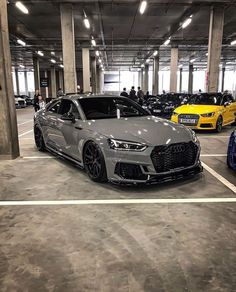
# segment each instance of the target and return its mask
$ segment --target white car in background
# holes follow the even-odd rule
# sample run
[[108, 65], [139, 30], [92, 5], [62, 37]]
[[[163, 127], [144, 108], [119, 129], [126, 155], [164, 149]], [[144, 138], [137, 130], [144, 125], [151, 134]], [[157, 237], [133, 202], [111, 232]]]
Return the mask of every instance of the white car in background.
[[15, 104], [16, 108], [25, 108], [26, 107], [26, 103], [25, 99], [19, 96], [15, 95], [14, 98], [15, 96]]

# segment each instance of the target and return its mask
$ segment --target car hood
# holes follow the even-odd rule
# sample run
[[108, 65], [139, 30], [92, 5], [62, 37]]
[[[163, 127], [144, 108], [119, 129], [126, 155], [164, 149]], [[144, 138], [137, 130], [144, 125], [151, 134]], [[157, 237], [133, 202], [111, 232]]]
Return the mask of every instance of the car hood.
[[192, 140], [192, 136], [190, 132], [187, 128], [182, 125], [177, 124], [167, 120], [152, 116], [148, 116], [146, 117], [135, 117], [116, 119], [105, 119], [101, 120], [87, 121], [88, 128], [93, 131], [98, 133], [108, 138], [112, 138], [117, 139], [142, 143], [154, 146], [157, 145], [163, 145], [173, 143], [177, 143], [184, 142]]
[[185, 105], [178, 107], [175, 111], [176, 113], [181, 114], [201, 114], [210, 113], [218, 111], [221, 107], [220, 106], [208, 105]]

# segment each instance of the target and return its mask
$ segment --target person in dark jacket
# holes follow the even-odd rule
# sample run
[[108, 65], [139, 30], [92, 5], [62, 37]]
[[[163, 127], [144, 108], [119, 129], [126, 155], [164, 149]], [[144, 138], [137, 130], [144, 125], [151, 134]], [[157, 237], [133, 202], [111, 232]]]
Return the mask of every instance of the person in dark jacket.
[[129, 97], [128, 93], [126, 92], [126, 88], [123, 88], [123, 90], [120, 94], [120, 96]]
[[36, 89], [35, 91], [34, 100], [34, 109], [36, 113], [40, 108], [39, 103], [39, 96], [41, 96], [39, 90], [40, 89]]
[[135, 88], [136, 87], [132, 86], [129, 96], [132, 100], [136, 101], [137, 99]]

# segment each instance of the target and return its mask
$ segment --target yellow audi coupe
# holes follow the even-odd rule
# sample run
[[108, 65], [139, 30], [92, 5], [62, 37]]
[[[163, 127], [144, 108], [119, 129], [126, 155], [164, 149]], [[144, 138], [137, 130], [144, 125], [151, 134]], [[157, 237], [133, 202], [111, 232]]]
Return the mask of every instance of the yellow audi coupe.
[[212, 93], [204, 93], [200, 94], [194, 95], [188, 100], [187, 104], [181, 106], [175, 109], [172, 115], [171, 120], [174, 122], [182, 124], [193, 129], [204, 130], [214, 130], [218, 132], [221, 132], [223, 126], [235, 123], [236, 121], [236, 102], [231, 95], [223, 95], [219, 93], [214, 94]]

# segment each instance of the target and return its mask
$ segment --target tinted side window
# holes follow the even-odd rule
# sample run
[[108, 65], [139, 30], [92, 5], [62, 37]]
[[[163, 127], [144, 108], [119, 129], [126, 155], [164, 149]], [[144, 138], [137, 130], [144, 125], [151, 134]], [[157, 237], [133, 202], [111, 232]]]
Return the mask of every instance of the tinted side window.
[[59, 110], [58, 113], [62, 115], [66, 114], [70, 114], [70, 113], [74, 115], [76, 119], [80, 119], [80, 115], [76, 106], [72, 101], [68, 100], [65, 99], [64, 101], [63, 99]]
[[48, 107], [47, 111], [50, 112], [54, 113], [58, 113], [58, 110], [60, 106], [61, 102], [62, 101], [58, 101], [53, 103]]

